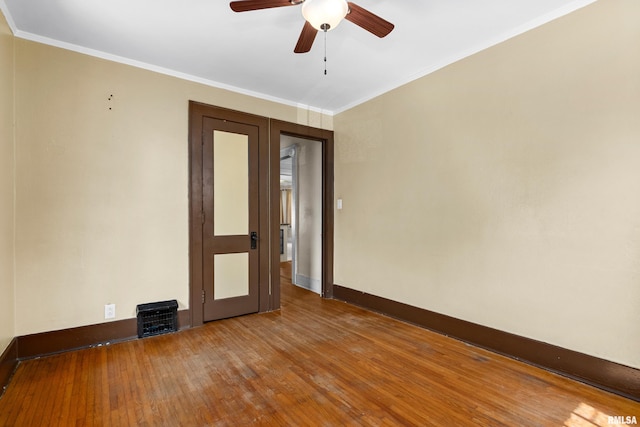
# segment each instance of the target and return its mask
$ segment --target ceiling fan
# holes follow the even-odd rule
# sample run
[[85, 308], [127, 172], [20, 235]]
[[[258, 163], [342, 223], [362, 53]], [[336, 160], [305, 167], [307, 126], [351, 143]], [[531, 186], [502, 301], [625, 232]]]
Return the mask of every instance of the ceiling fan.
[[305, 19], [305, 23], [294, 50], [295, 53], [305, 53], [310, 51], [318, 31], [326, 32], [334, 28], [344, 19], [348, 20], [382, 39], [393, 30], [394, 25], [354, 3], [343, 0], [239, 0], [230, 2], [231, 9], [236, 12], [243, 12], [278, 7], [302, 5], [302, 14]]

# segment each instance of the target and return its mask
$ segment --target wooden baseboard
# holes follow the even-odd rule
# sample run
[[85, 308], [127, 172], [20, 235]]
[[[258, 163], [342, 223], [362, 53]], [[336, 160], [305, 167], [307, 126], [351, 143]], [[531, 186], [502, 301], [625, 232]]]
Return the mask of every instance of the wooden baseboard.
[[18, 364], [18, 360], [17, 339], [13, 338], [9, 345], [3, 352], [0, 356], [0, 395], [1, 397], [12, 376]]
[[333, 285], [334, 298], [378, 312], [400, 320], [406, 321], [504, 355], [574, 379], [640, 402], [640, 370], [574, 351], [455, 318], [337, 285]]
[[[39, 333], [17, 337], [17, 360], [23, 360], [73, 350], [94, 346], [99, 344], [119, 342], [137, 338], [137, 318], [127, 319], [54, 331]], [[190, 315], [189, 310], [181, 310], [177, 312], [179, 329], [185, 329], [190, 327]]]

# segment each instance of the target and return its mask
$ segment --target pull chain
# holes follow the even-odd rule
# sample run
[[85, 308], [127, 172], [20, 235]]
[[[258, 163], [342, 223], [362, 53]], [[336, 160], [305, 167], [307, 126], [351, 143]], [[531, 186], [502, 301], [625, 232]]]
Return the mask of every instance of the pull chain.
[[325, 29], [324, 34], [324, 75], [327, 75], [327, 57], [326, 50], [327, 52], [326, 41], [327, 31]]
[[326, 55], [327, 49], [327, 42], [326, 44], [327, 36], [327, 32], [330, 28], [329, 24], [326, 24], [326, 23], [321, 25], [321, 29], [323, 30], [324, 34], [324, 75], [327, 75], [327, 53]]

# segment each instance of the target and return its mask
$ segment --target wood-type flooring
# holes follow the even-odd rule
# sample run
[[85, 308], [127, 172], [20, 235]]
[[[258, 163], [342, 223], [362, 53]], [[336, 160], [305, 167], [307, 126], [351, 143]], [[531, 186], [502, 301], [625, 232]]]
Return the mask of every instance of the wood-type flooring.
[[82, 350], [21, 362], [0, 403], [0, 426], [299, 426], [609, 426], [621, 416], [635, 416], [640, 423], [640, 403], [629, 400], [403, 322], [337, 301], [321, 299], [318, 295], [292, 285], [283, 277], [281, 311], [217, 321], [176, 333]]

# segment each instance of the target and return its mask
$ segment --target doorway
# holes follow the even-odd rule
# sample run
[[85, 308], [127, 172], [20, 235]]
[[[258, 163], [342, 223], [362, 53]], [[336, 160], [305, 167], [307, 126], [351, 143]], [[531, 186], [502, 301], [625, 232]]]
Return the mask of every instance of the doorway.
[[282, 271], [287, 272], [292, 284], [309, 290], [320, 295], [322, 290], [322, 141], [302, 138], [281, 134], [280, 146], [280, 259]]
[[[320, 224], [319, 254], [320, 264], [319, 284], [314, 284], [323, 298], [333, 298], [333, 241], [334, 219], [333, 204], [334, 194], [333, 190], [334, 178], [334, 142], [333, 131], [294, 124], [272, 119], [270, 123], [270, 129], [271, 191], [272, 218], [279, 219], [282, 207], [280, 181], [280, 166], [281, 157], [287, 157], [286, 149], [281, 153], [281, 141], [289, 139], [300, 142], [304, 144], [308, 142], [319, 151], [320, 163], [320, 213], [316, 219]], [[281, 232], [279, 221], [271, 221], [272, 236], [278, 236], [272, 240], [271, 251], [279, 256], [271, 258], [271, 280], [274, 306], [280, 308], [280, 241], [279, 237]], [[297, 272], [298, 277], [304, 272], [300, 270], [300, 258], [299, 247], [293, 247], [297, 241], [292, 238], [292, 250], [298, 253]], [[298, 202], [298, 218], [303, 216]], [[292, 174], [297, 170], [292, 165]], [[292, 271], [292, 278], [296, 276], [296, 272]], [[300, 154], [299, 150], [292, 155]]]

